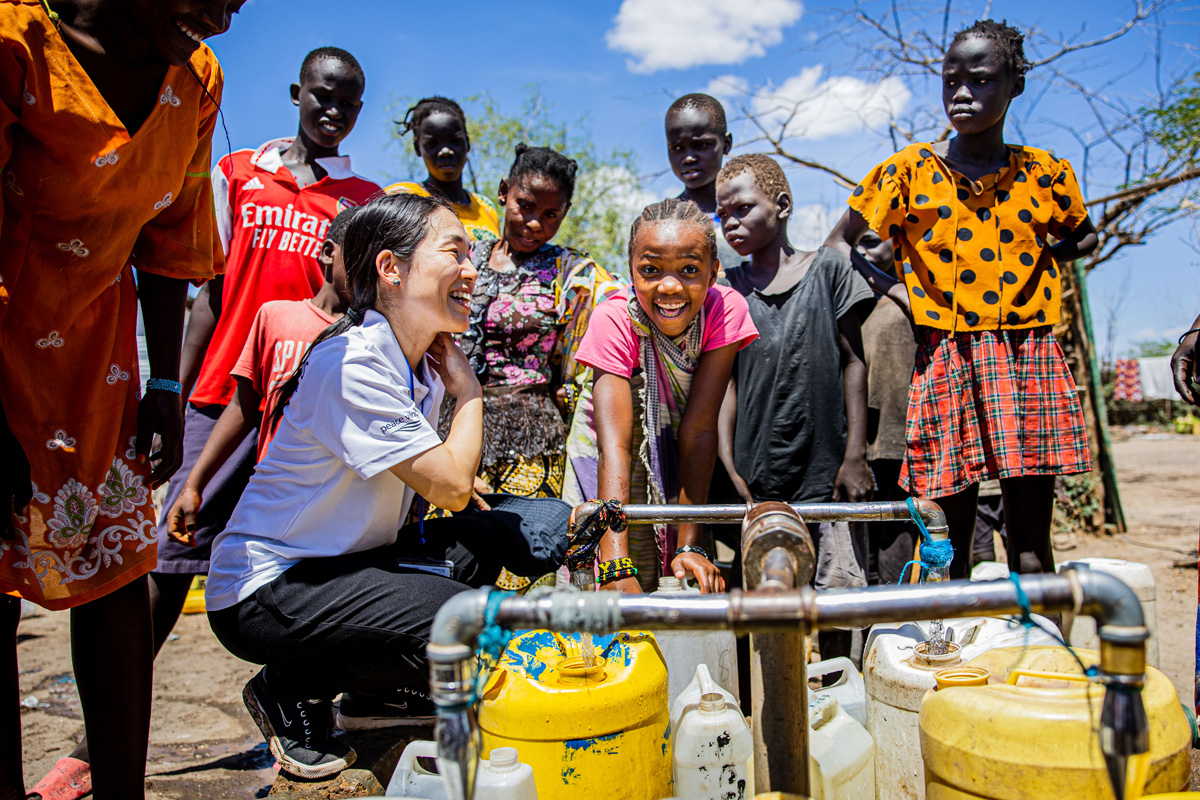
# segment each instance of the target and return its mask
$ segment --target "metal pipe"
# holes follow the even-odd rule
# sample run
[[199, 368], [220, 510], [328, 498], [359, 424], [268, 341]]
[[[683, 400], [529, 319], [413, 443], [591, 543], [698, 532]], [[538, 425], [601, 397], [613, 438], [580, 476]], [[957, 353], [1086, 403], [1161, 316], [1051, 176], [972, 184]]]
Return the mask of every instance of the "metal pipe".
[[[771, 633], [756, 632], [750, 635], [751, 713], [753, 718], [754, 772], [757, 793], [778, 792], [804, 797], [810, 794], [807, 665], [807, 633], [802, 630]], [[768, 596], [778, 596], [807, 585], [815, 570], [815, 549], [807, 529], [799, 514], [786, 503], [767, 502], [756, 505], [746, 513], [742, 528], [743, 580], [747, 590]]]
[[[631, 504], [623, 506], [626, 520], [632, 524], [663, 523], [738, 523], [747, 515], [747, 505], [673, 505]], [[861, 503], [847, 503], [843, 502], [790, 504], [805, 522], [851, 521], [908, 521], [912, 518], [905, 501], [880, 501]], [[931, 533], [948, 532], [944, 514], [936, 504], [928, 500], [916, 500], [917, 511]], [[590, 501], [576, 507], [574, 517], [585, 520], [597, 505]]]
[[[741, 631], [806, 633], [824, 627], [846, 627], [920, 619], [1020, 613], [1023, 609], [1016, 584], [1010, 581], [981, 582], [951, 581], [930, 586], [876, 587], [851, 592], [815, 594], [810, 588], [720, 595], [625, 596], [615, 592], [577, 592], [568, 590], [535, 597], [506, 597], [496, 608], [495, 622], [507, 629], [539, 628], [560, 631], [613, 632], [622, 629], [732, 628]], [[1144, 641], [1148, 634], [1135, 593], [1120, 581], [1098, 573], [1075, 569], [1063, 573], [1022, 576], [1020, 583], [1032, 612], [1072, 611], [1097, 618], [1101, 642], [1101, 681], [1116, 691], [1106, 692], [1107, 713], [1102, 711], [1101, 745], [1118, 800], [1124, 797], [1123, 777], [1128, 756], [1145, 751], [1144, 719], [1139, 691], [1144, 669]], [[470, 799], [478, 747], [478, 728], [465, 706], [476, 639], [484, 625], [489, 589], [480, 589], [454, 596], [435, 617], [428, 653], [433, 697], [439, 713], [438, 738], [445, 754], [454, 758], [451, 782], [455, 798]]]

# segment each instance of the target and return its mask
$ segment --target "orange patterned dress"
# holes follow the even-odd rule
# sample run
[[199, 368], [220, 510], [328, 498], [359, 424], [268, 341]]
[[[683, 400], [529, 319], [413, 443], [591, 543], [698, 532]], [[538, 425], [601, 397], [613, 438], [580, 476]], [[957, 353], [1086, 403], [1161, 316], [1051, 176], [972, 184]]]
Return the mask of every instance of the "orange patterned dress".
[[156, 533], [148, 486], [149, 464], [138, 464], [133, 450], [140, 385], [136, 347], [137, 294], [132, 268], [174, 278], [203, 281], [224, 268], [216, 233], [209, 166], [223, 74], [212, 51], [202, 45], [186, 66], [168, 68], [155, 108], [135, 135], [129, 134], [60, 37], [39, 0], [0, 0], [0, 401], [31, 466], [35, 494], [26, 517], [16, 517], [17, 539], [0, 541], [0, 592], [14, 592], [52, 610], [72, 607], [111, 592], [152, 570], [157, 560]]

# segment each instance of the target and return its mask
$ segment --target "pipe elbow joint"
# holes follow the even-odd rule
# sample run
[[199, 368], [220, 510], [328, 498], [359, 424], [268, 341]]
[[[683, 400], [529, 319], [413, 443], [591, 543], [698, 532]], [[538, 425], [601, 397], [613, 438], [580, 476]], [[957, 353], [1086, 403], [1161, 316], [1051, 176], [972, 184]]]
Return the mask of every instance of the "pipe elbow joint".
[[947, 539], [949, 535], [948, 524], [944, 512], [938, 504], [928, 499], [917, 499], [915, 502], [918, 513], [932, 537], [936, 539]]
[[475, 642], [483, 627], [490, 588], [460, 592], [446, 601], [436, 614], [433, 623], [427, 652], [431, 660], [462, 660], [473, 654]]
[[1135, 592], [1121, 580], [1110, 574], [1077, 565], [1070, 568], [1074, 572], [1082, 591], [1081, 611], [1096, 618], [1098, 630], [1106, 627], [1129, 628], [1140, 628], [1147, 631], [1142, 640], [1149, 636], [1140, 602]]

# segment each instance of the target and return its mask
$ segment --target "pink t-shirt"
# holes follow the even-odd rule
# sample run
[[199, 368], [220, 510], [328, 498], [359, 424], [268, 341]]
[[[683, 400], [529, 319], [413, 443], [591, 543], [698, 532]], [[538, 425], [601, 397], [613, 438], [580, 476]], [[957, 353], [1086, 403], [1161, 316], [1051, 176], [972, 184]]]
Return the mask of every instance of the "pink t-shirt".
[[336, 320], [307, 301], [278, 300], [265, 303], [259, 309], [253, 321], [249, 336], [231, 374], [251, 380], [254, 389], [262, 398], [263, 419], [260, 425], [256, 457], [261, 461], [275, 432], [268, 422], [279, 390], [295, 370], [316, 337]]
[[[626, 288], [596, 307], [590, 319], [576, 356], [578, 362], [628, 378], [640, 364], [640, 349], [637, 335], [633, 328], [627, 306], [632, 288]], [[718, 284], [709, 289], [704, 304], [705, 327], [701, 339], [701, 352], [717, 349], [733, 343], [739, 343], [739, 350], [758, 338], [758, 332], [750, 316], [746, 300], [740, 293], [728, 286]]]

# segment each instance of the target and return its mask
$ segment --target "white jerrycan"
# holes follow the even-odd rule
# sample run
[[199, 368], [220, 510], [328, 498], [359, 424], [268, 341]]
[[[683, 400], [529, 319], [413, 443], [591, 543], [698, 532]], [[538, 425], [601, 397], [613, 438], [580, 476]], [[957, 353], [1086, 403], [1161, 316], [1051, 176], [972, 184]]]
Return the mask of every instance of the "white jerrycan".
[[[1151, 568], [1143, 563], [1111, 558], [1088, 557], [1071, 560], [1060, 565], [1059, 572], [1075, 564], [1084, 564], [1093, 570], [1108, 573], [1118, 578], [1133, 590], [1139, 599], [1150, 635], [1146, 643], [1146, 662], [1153, 666], [1159, 666], [1159, 648], [1157, 636], [1157, 618], [1156, 583]], [[1100, 646], [1094, 619], [1068, 611], [1063, 613], [1063, 632], [1069, 643], [1075, 648], [1099, 650]]]
[[[707, 665], [718, 684], [724, 687], [737, 688], [738, 678], [736, 640], [733, 632], [729, 630], [708, 631], [680, 630], [676, 631], [656, 631], [655, 635], [668, 670], [668, 699], [672, 704], [692, 678], [699, 663]], [[699, 595], [699, 588], [690, 588], [674, 576], [659, 577], [658, 589], [652, 596], [673, 595]]]
[[[517, 748], [501, 747], [492, 750], [490, 759], [481, 760], [477, 772], [474, 794], [475, 800], [537, 800], [536, 787], [531, 766], [520, 762]], [[437, 759], [437, 742], [417, 740], [410, 743], [402, 753], [384, 796], [395, 797], [424, 798], [428, 800], [445, 800], [448, 796], [442, 776], [426, 769], [418, 762], [420, 758]]]
[[809, 727], [810, 789], [812, 800], [868, 800], [875, 796], [875, 745], [864, 727], [843, 710], [833, 695], [819, 695], [808, 704]]
[[717, 692], [702, 694], [699, 703], [688, 707], [672, 736], [672, 759], [675, 796], [692, 800], [743, 800], [754, 797], [749, 773], [753, 752], [753, 738], [744, 716], [736, 707], [728, 705], [723, 695]]
[[837, 657], [808, 665], [807, 675], [810, 680], [840, 671], [841, 675], [834, 684], [809, 691], [813, 697], [830, 696], [837, 700], [838, 707], [865, 728], [866, 722], [866, 696], [864, 680], [850, 659], [845, 657]]

